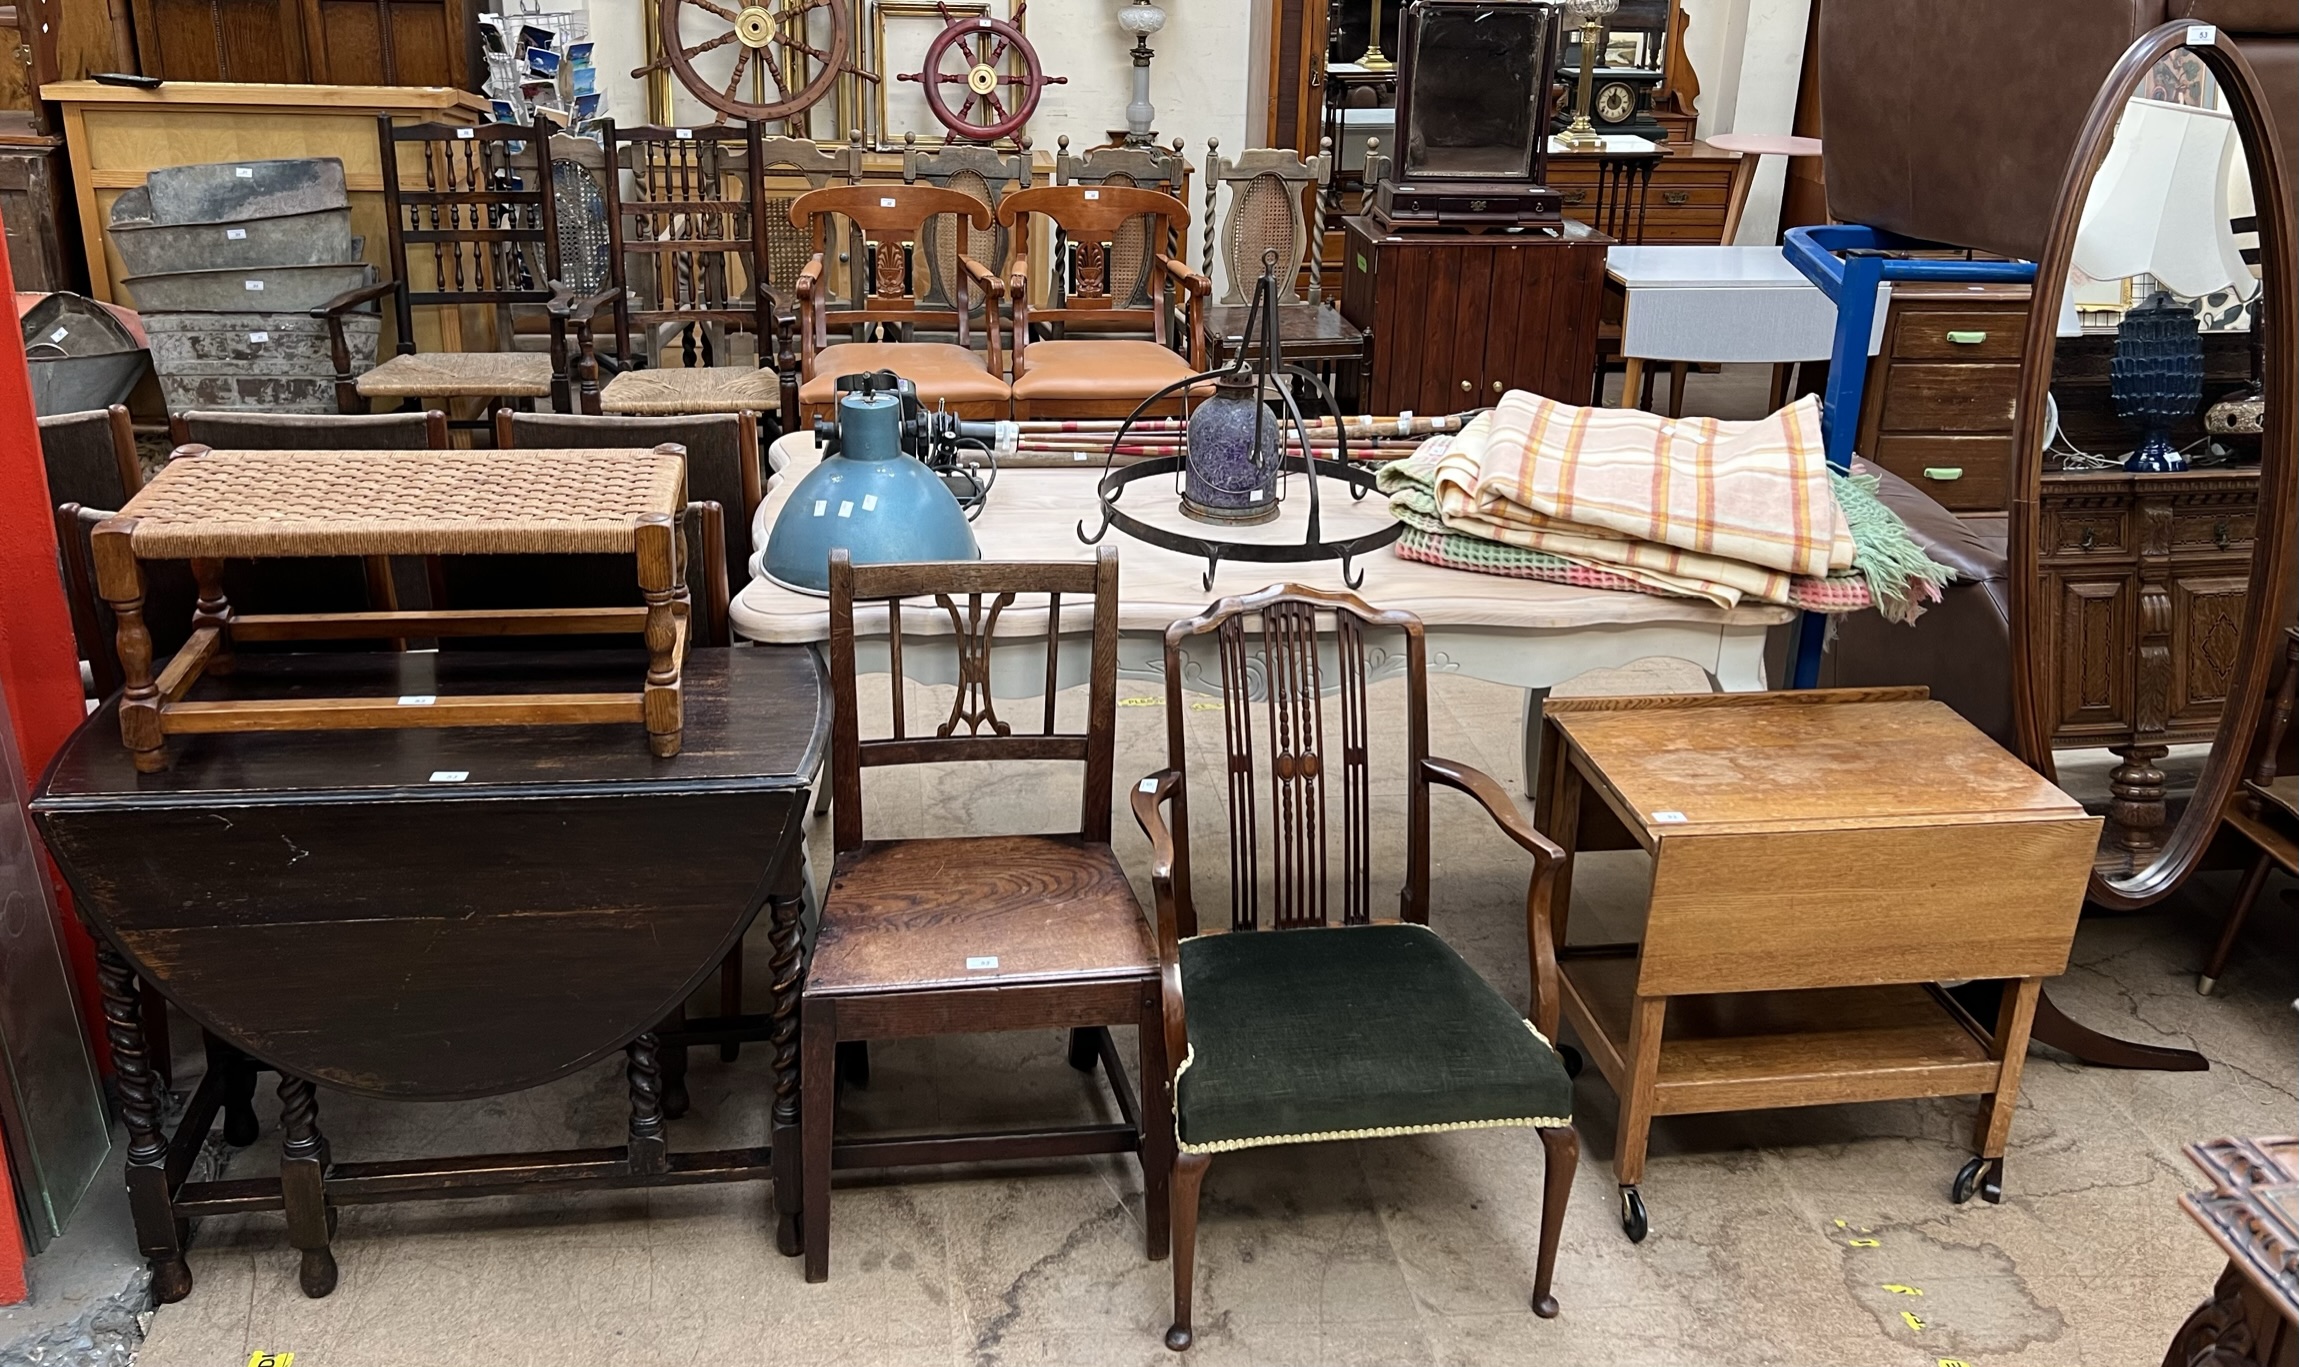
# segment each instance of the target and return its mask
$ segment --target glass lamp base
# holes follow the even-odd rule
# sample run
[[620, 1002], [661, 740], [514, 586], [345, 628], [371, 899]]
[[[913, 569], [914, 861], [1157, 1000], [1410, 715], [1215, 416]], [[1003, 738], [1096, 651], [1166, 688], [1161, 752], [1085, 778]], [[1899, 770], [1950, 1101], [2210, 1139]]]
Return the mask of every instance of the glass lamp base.
[[2190, 468], [2187, 457], [2172, 445], [2166, 432], [2158, 430], [2148, 432], [2139, 447], [2126, 458], [2123, 466], [2127, 471], [2146, 473], [2163, 473], [2184, 471]]

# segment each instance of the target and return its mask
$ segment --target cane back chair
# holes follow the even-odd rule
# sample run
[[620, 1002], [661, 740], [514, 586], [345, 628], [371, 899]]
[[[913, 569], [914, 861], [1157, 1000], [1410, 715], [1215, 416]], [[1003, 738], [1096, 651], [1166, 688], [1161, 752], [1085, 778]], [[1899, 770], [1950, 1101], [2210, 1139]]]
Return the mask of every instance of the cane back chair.
[[[531, 125], [395, 124], [387, 113], [377, 120], [392, 280], [342, 293], [315, 311], [329, 326], [339, 410], [362, 413], [372, 399], [392, 399], [421, 410], [429, 399], [549, 400], [561, 412], [574, 403], [570, 317], [582, 326], [607, 302], [600, 296], [580, 298], [564, 284], [554, 189], [532, 149], [549, 146], [553, 132], [541, 116]], [[397, 332], [396, 355], [354, 376], [342, 318], [353, 309], [389, 297]], [[501, 351], [457, 352], [467, 308], [491, 309]], [[548, 335], [547, 352], [511, 351], [520, 310], [545, 313]], [[452, 355], [418, 354], [414, 310], [438, 309], [440, 331]]]
[[[1118, 632], [1118, 562], [1107, 546], [1091, 562], [969, 562], [854, 566], [842, 550], [832, 553], [830, 582], [831, 774], [836, 858], [801, 999], [802, 1217], [806, 1279], [827, 1276], [831, 1169], [1105, 1153], [1137, 1153], [1143, 1167], [1148, 1256], [1163, 1257], [1167, 1242], [1165, 1185], [1174, 1137], [1164, 1098], [1158, 960], [1148, 924], [1110, 845]], [[990, 1134], [839, 1140], [834, 1138], [837, 1056], [842, 1041], [1068, 1027], [1070, 1063], [1082, 1072], [1103, 1065], [1121, 1118], [1111, 1123]], [[865, 841], [861, 773], [877, 766], [1024, 759], [1080, 762], [1084, 772], [1075, 834]], [[904, 600], [933, 603], [909, 621], [915, 637], [948, 625], [944, 643], [957, 653], [959, 685], [952, 712], [928, 737], [907, 730], [903, 708]], [[892, 676], [892, 739], [861, 740], [856, 685], [858, 600], [885, 631]], [[1057, 693], [1065, 604], [1072, 624], [1090, 607], [1090, 676], [1082, 728], [1057, 730]], [[1034, 734], [1023, 715], [1000, 716], [993, 693], [993, 656], [1019, 655], [1020, 678], [1033, 678], [1042, 641], [1043, 722]], [[1137, 1104], [1107, 1026], [1135, 1025], [1142, 1050], [1142, 1090]], [[1033, 633], [1021, 619], [1039, 611], [1046, 625]]]
[[[916, 383], [922, 401], [970, 419], [1006, 418], [1009, 400], [995, 303], [1002, 289], [996, 274], [968, 253], [967, 232], [988, 227], [989, 209], [961, 192], [928, 186], [885, 184], [812, 190], [791, 203], [790, 220], [807, 231], [817, 250], [798, 278], [801, 416], [809, 420], [830, 414], [835, 402], [835, 381], [843, 375], [889, 368]], [[956, 223], [952, 274], [942, 286], [950, 302], [938, 305], [932, 298], [935, 269], [923, 244], [922, 229], [937, 216]], [[825, 276], [828, 259], [850, 238], [859, 238], [860, 250], [848, 266], [852, 289], [859, 299], [859, 308], [832, 309]], [[863, 341], [829, 344], [831, 320], [840, 326], [901, 331], [916, 327], [947, 330], [956, 341]], [[987, 350], [972, 348], [972, 291], [978, 289], [991, 306], [983, 310]]]
[[[1031, 187], [1034, 174], [1030, 140], [1024, 135], [1011, 155], [980, 144], [951, 144], [921, 149], [913, 132], [904, 134], [902, 177], [905, 184], [924, 184], [961, 193], [983, 205], [992, 214], [989, 245], [973, 244], [976, 257], [1002, 263], [1009, 251], [1008, 233], [995, 217], [1007, 195]], [[922, 296], [943, 309], [953, 306], [947, 283], [958, 273], [959, 221], [956, 215], [939, 215], [920, 226], [919, 251], [933, 269]], [[974, 308], [978, 315], [984, 303], [977, 299]]]
[[[593, 367], [586, 349], [584, 411], [636, 416], [778, 411], [780, 394], [773, 365], [781, 304], [764, 284], [759, 265], [769, 252], [765, 221], [756, 204], [753, 172], [762, 160], [758, 125], [686, 129], [649, 126], [619, 128], [610, 121], [604, 126], [608, 165], [618, 172], [606, 177], [616, 353], [624, 369], [592, 400]], [[731, 364], [729, 332], [748, 332], [756, 344], [749, 364]], [[684, 365], [657, 365], [657, 353], [675, 335]]]
[[[1200, 1189], [1212, 1154], [1261, 1146], [1505, 1126], [1537, 1128], [1546, 1149], [1546, 1184], [1531, 1307], [1544, 1318], [1557, 1313], [1549, 1283], [1578, 1151], [1567, 1069], [1552, 1045], [1560, 1004], [1548, 914], [1557, 848], [1530, 824], [1496, 781], [1472, 767], [1427, 755], [1426, 658], [1421, 620], [1407, 612], [1375, 610], [1353, 596], [1287, 584], [1224, 600], [1164, 633], [1169, 768], [1138, 783], [1130, 802], [1149, 840], [1164, 998], [1164, 1055], [1175, 1063], [1172, 1097], [1178, 1144], [1171, 1190], [1175, 1311], [1166, 1345], [1183, 1350], [1193, 1340], [1191, 1297]], [[1528, 1020], [1429, 928], [1431, 788], [1439, 784], [1468, 793], [1533, 860], [1526, 903], [1534, 1021]], [[1208, 637], [1218, 650], [1226, 761], [1230, 912], [1227, 932], [1201, 935], [1191, 884], [1189, 797], [1186, 781], [1184, 649]], [[1371, 896], [1371, 779], [1368, 688], [1378, 660], [1396, 661], [1395, 647], [1368, 643], [1368, 633], [1402, 636], [1406, 696], [1407, 824], [1399, 920], [1374, 920]], [[1338, 780], [1342, 831], [1338, 864], [1328, 857], [1328, 783]], [[1326, 731], [1328, 674], [1338, 690], [1339, 744]], [[1257, 788], [1267, 782], [1269, 854], [1265, 876]], [[1254, 711], [1266, 708], [1268, 758], [1257, 766]], [[1332, 885], [1339, 884], [1339, 925], [1333, 924]]]
[[[1130, 308], [1112, 294], [1110, 264], [1113, 242], [1139, 220], [1147, 220], [1148, 243], [1184, 241], [1189, 221], [1187, 208], [1174, 196], [1134, 187], [1045, 186], [1009, 194], [999, 207], [1000, 222], [1008, 227], [1014, 252], [1007, 266], [1007, 289], [1013, 312], [1013, 404], [1015, 417], [1123, 417], [1155, 391], [1204, 369], [1203, 337], [1196, 319], [1211, 282], [1176, 256], [1161, 250], [1150, 253], [1147, 306]], [[1054, 264], [1069, 282], [1060, 305], [1034, 309], [1029, 303], [1031, 215], [1044, 216], [1059, 233], [1072, 260]], [[1155, 339], [1087, 338], [1031, 341], [1033, 323], [1107, 330], [1137, 326]], [[1185, 397], [1178, 391], [1160, 405], [1160, 411], [1179, 413]], [[1172, 349], [1177, 341], [1187, 349], [1186, 358]]]
[[[1168, 150], [1155, 147], [1103, 146], [1072, 154], [1066, 134], [1058, 139], [1055, 184], [1064, 185], [1122, 186], [1155, 190], [1182, 199], [1187, 193], [1190, 168], [1183, 154], [1183, 140], [1177, 136]], [[1148, 307], [1152, 257], [1160, 253], [1182, 255], [1187, 245], [1176, 240], [1150, 244], [1150, 221], [1138, 218], [1113, 235], [1108, 256], [1111, 294], [1133, 308]], [[1052, 298], [1058, 303], [1068, 283], [1057, 271], [1051, 283]]]

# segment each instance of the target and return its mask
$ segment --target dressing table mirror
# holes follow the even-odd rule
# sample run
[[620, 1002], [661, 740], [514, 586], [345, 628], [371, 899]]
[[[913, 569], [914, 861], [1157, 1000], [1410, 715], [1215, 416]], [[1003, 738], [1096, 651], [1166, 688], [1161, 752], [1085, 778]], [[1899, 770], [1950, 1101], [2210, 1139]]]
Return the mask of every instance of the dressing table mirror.
[[[2298, 483], [2292, 182], [2257, 75], [2229, 38], [2212, 25], [2175, 22], [2146, 33], [2122, 56], [2090, 107], [2060, 187], [2025, 323], [2010, 528], [2015, 711], [2023, 759], [2107, 816], [2089, 893], [2094, 904], [2125, 911], [2159, 902], [2196, 870], [2242, 777], [2272, 684], [2277, 648], [2294, 613], [2294, 493]], [[2124, 274], [2142, 288], [2115, 337], [2064, 338], [2066, 309], [2096, 300]], [[2257, 433], [2206, 432], [2206, 410], [2249, 389], [2255, 375], [2263, 405]], [[2184, 320], [2200, 312], [2214, 327], [2248, 323], [2249, 336], [2196, 335]], [[2229, 303], [2256, 292], [2248, 310]]]

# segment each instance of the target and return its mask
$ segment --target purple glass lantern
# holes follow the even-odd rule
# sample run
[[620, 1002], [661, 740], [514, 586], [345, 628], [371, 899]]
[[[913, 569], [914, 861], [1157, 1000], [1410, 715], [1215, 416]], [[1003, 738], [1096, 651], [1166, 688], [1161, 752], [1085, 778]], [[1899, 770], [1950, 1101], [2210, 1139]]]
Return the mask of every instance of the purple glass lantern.
[[1279, 424], [1260, 400], [1260, 376], [1239, 368], [1217, 378], [1214, 395], [1199, 404], [1188, 420], [1182, 512], [1199, 521], [1255, 525], [1278, 516], [1277, 484], [1281, 469]]

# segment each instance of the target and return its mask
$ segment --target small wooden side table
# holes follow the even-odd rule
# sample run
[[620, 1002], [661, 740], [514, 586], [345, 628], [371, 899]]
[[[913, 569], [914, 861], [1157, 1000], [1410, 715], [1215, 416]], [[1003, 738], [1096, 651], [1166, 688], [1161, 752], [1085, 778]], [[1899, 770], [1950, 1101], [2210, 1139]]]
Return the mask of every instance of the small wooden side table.
[[2164, 1367], [2292, 1367], [2299, 1362], [2299, 1136], [2255, 1139], [2219, 1139], [2186, 1146], [2188, 1157], [2212, 1180], [2213, 1190], [2182, 1195], [2180, 1204], [2228, 1254], [2229, 1261], [2211, 1296], [2191, 1314], [2176, 1333], [2164, 1359]]
[[[1964, 1094], [1983, 1096], [1973, 1149], [1950, 1194], [2000, 1200], [2004, 1151], [2041, 981], [2065, 970], [2101, 823], [1919, 687], [1549, 700], [1538, 788], [1538, 825], [1567, 852], [1551, 896], [1563, 1015], [1622, 1100], [1615, 1162], [1625, 1232], [1641, 1241], [1649, 1223], [1638, 1187], [1654, 1116]], [[1653, 857], [1653, 878], [1642, 942], [1572, 945], [1567, 928], [1574, 851], [1640, 847]], [[2012, 980], [1992, 1029], [1968, 1015], [1936, 983], [1964, 978]]]

